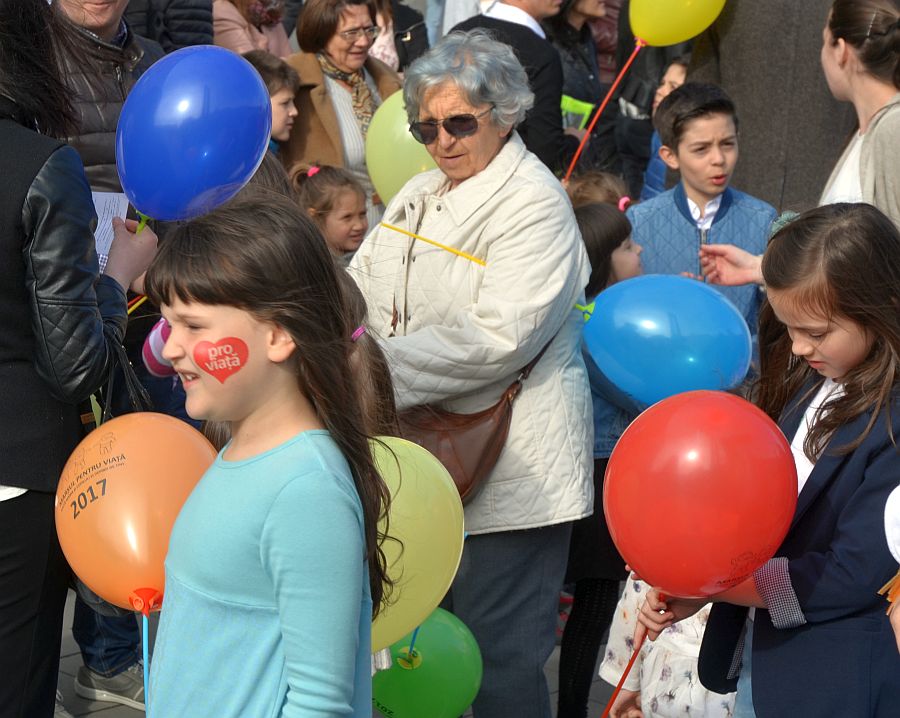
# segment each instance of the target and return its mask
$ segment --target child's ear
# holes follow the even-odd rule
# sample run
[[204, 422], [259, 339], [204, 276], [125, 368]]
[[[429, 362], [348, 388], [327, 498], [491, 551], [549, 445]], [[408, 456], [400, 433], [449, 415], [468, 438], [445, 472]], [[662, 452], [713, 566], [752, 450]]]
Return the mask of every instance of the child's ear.
[[678, 171], [680, 167], [678, 159], [677, 153], [669, 147], [664, 145], [659, 148], [659, 155], [668, 168], [674, 171]]
[[292, 355], [296, 348], [296, 344], [290, 335], [284, 328], [277, 324], [272, 324], [269, 333], [267, 343], [267, 358], [274, 363], [281, 363], [285, 361]]
[[317, 212], [314, 208], [309, 207], [306, 211], [309, 217], [314, 220], [316, 216]]

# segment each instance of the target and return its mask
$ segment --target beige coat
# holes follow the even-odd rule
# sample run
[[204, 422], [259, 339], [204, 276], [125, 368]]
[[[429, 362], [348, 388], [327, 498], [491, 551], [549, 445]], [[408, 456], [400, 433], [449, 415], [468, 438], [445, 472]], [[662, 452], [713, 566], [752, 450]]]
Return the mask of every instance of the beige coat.
[[[466, 507], [466, 530], [473, 533], [540, 527], [581, 518], [592, 511], [592, 422], [590, 392], [580, 348], [583, 318], [573, 305], [580, 301], [589, 275], [589, 266], [570, 203], [558, 181], [514, 134], [485, 170], [448, 192], [448, 180], [438, 169], [414, 177], [388, 205], [383, 222], [440, 242], [486, 262], [485, 266], [379, 225], [369, 234], [349, 266], [368, 303], [370, 329], [380, 336], [390, 365], [400, 408], [431, 402], [460, 413], [475, 412], [495, 403], [524, 366], [551, 342], [515, 402], [509, 438], [495, 468], [478, 495]], [[392, 314], [397, 307], [397, 324], [392, 330]]]
[[[314, 53], [299, 52], [285, 59], [299, 73], [301, 84], [294, 100], [299, 113], [295, 121], [288, 141], [282, 145], [279, 154], [290, 175], [295, 165], [330, 165], [340, 167], [344, 165], [343, 152], [337, 115], [326, 88], [325, 78]], [[383, 63], [370, 57], [365, 64], [365, 69], [372, 77], [382, 101], [402, 88], [399, 76]]]

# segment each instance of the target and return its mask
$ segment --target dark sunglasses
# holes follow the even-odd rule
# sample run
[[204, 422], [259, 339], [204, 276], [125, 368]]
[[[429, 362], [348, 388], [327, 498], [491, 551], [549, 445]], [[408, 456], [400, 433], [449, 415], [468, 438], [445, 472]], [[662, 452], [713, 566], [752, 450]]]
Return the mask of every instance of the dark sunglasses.
[[439, 126], [443, 127], [448, 134], [456, 138], [461, 138], [473, 135], [478, 131], [479, 125], [478, 120], [493, 110], [493, 106], [477, 115], [469, 114], [456, 115], [440, 120], [421, 121], [410, 123], [409, 131], [418, 142], [427, 145], [436, 141], [439, 133]]

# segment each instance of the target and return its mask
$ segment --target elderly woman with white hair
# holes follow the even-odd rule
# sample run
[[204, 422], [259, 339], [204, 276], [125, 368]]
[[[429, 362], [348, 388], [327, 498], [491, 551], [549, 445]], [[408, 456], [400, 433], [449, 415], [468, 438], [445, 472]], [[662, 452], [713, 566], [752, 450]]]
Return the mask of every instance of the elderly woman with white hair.
[[592, 421], [587, 378], [579, 347], [582, 315], [576, 310], [590, 271], [570, 204], [558, 180], [525, 146], [514, 129], [534, 102], [525, 73], [510, 48], [478, 32], [450, 34], [408, 68], [403, 92], [412, 135], [430, 152], [439, 168], [412, 178], [387, 207], [384, 219], [365, 240], [349, 267], [367, 300], [370, 330], [378, 334], [390, 366], [400, 409], [427, 404], [458, 413], [475, 413], [496, 403], [524, 368], [537, 359], [513, 406], [510, 430], [500, 457], [465, 512], [467, 537], [460, 569], [446, 600], [449, 608], [474, 632], [484, 659], [483, 685], [473, 707], [475, 718], [550, 718], [551, 708], [543, 668], [554, 646], [559, 589], [564, 575], [572, 521], [592, 513], [591, 456]]

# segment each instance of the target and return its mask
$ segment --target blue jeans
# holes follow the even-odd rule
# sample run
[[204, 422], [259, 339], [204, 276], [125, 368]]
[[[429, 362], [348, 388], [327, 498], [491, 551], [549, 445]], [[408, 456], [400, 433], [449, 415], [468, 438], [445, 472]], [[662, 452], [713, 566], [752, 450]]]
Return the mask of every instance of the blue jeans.
[[481, 650], [484, 666], [482, 685], [472, 707], [474, 718], [551, 718], [551, 708], [549, 691], [544, 672], [544, 665], [554, 649], [559, 595], [565, 574], [572, 523], [565, 523], [542, 528], [467, 536], [459, 570], [444, 604], [471, 630]]
[[72, 630], [74, 639], [79, 645], [85, 666], [104, 676], [109, 677], [119, 674], [139, 660], [141, 649], [140, 633], [135, 614], [119, 617], [108, 617], [97, 613], [79, 598], [76, 598]]

